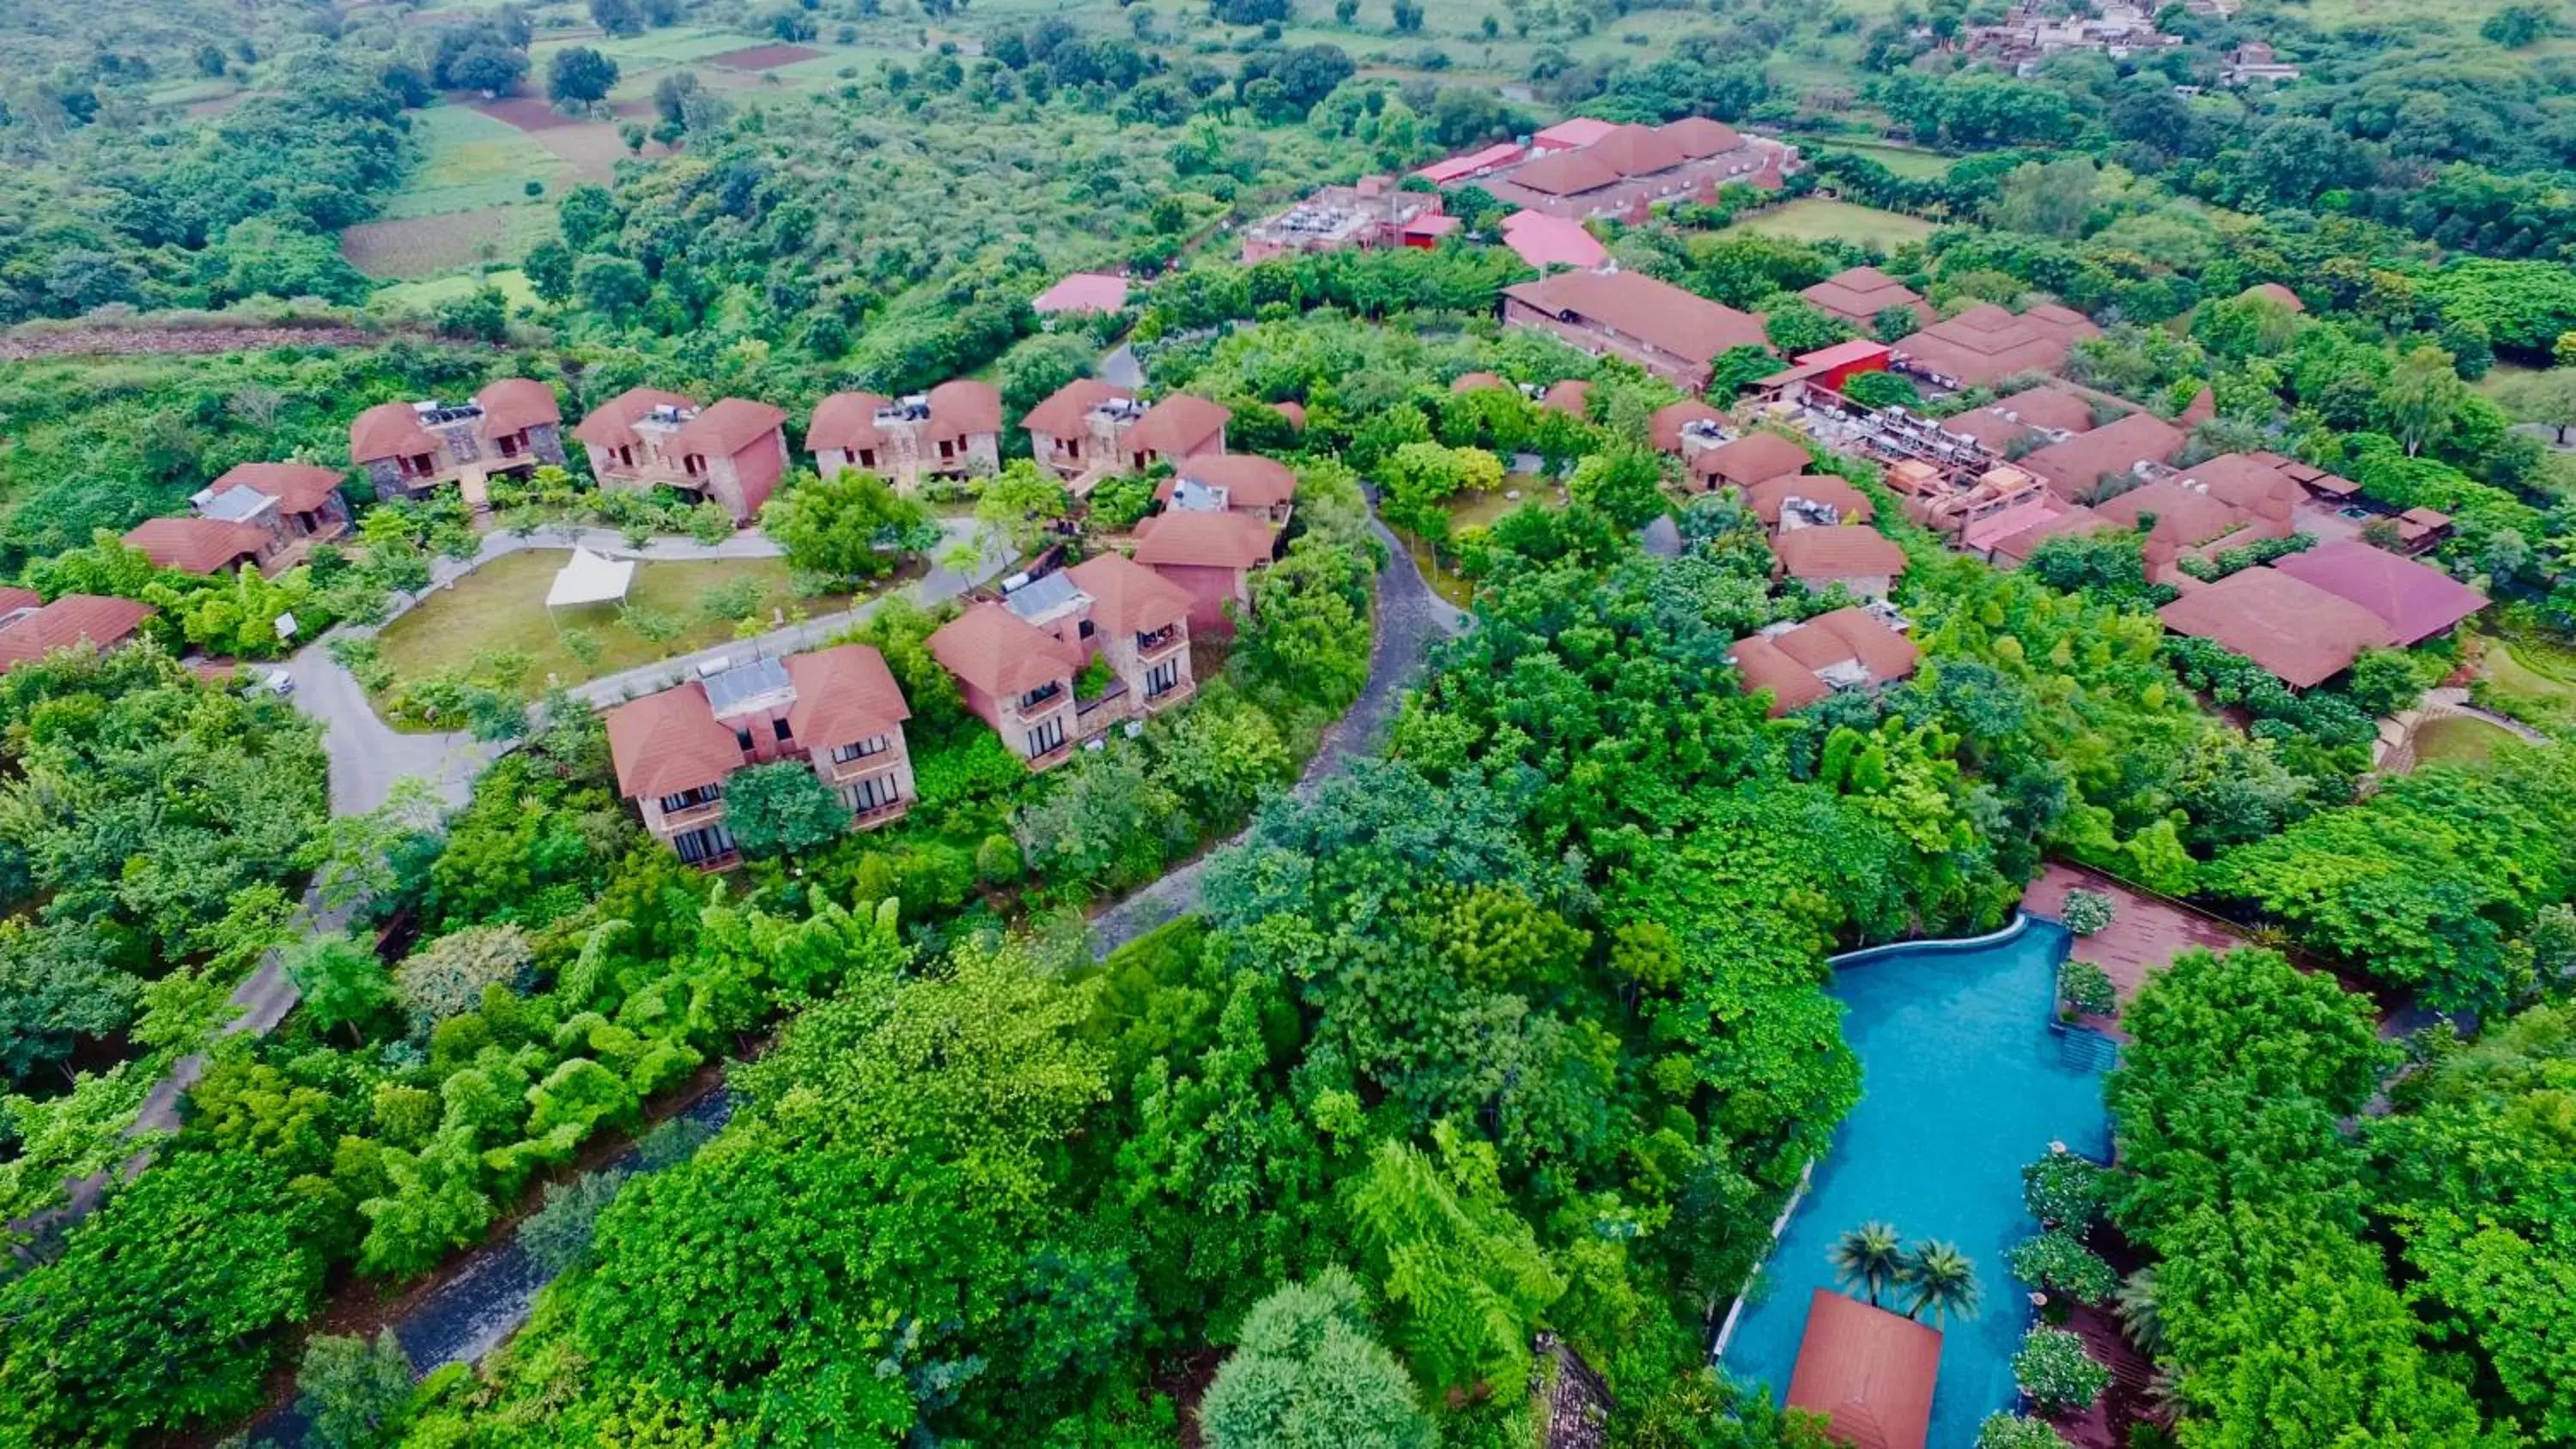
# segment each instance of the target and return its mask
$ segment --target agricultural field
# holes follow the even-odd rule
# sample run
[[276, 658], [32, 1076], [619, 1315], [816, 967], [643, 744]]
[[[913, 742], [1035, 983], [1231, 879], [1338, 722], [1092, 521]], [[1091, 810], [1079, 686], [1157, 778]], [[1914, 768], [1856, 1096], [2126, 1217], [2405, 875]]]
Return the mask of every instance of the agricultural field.
[[1733, 223], [1723, 234], [1758, 234], [1798, 241], [1840, 240], [1890, 250], [1909, 242], [1927, 239], [1935, 228], [1932, 222], [1841, 201], [1803, 198]]

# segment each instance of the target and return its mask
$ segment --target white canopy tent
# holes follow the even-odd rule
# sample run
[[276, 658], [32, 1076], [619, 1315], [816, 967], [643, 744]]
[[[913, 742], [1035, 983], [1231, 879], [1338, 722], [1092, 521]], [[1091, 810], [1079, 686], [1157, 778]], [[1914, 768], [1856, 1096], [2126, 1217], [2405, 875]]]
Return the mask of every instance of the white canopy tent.
[[545, 601], [550, 610], [560, 606], [620, 602], [627, 594], [637, 564], [632, 560], [612, 559], [583, 548], [575, 548], [569, 561], [556, 575]]

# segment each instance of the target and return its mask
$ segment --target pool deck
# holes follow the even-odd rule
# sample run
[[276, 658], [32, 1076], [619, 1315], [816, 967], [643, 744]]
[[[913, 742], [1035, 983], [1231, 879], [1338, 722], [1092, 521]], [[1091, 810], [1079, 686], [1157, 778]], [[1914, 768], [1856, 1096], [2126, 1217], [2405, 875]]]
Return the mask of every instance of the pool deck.
[[[2029, 887], [2021, 907], [2030, 914], [2058, 921], [2068, 892], [2080, 888], [2108, 895], [2113, 901], [2113, 922], [2098, 933], [2074, 940], [2071, 956], [2103, 966], [2124, 1005], [2134, 997], [2147, 978], [2185, 949], [2200, 947], [2222, 952], [2244, 943], [2244, 936], [2233, 925], [2166, 899], [2142, 893], [2088, 867], [2050, 861], [2041, 877]], [[2114, 1018], [2086, 1017], [2082, 1023], [2125, 1044], [2128, 1039]]]

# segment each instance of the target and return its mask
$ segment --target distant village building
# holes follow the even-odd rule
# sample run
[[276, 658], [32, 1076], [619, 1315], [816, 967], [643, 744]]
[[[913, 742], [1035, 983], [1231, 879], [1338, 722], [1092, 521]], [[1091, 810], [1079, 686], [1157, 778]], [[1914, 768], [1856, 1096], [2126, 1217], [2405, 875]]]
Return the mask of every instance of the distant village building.
[[2220, 76], [2221, 84], [2242, 85], [2258, 82], [2275, 83], [2298, 79], [2302, 73], [2297, 66], [2279, 61], [2272, 46], [2266, 43], [2249, 41], [2238, 46], [2221, 65]]
[[1796, 147], [1768, 137], [1745, 134], [1711, 118], [1689, 117], [1656, 127], [1577, 117], [1540, 131], [1525, 144], [1501, 144], [1429, 165], [1413, 173], [1442, 188], [1479, 185], [1508, 206], [1570, 220], [1609, 216], [1641, 221], [1651, 204], [1713, 198], [1718, 188], [1731, 182], [1773, 188], [1800, 165]]
[[897, 399], [861, 392], [836, 393], [817, 404], [809, 424], [805, 445], [812, 451], [818, 476], [828, 477], [846, 468], [875, 473], [902, 491], [913, 491], [924, 478], [986, 476], [1000, 469], [1001, 394], [991, 384], [969, 379], [958, 379]]
[[2138, 5], [2118, 2], [2101, 4], [2098, 14], [2056, 15], [2036, 0], [2025, 0], [2012, 11], [2004, 24], [1974, 28], [1966, 33], [1969, 52], [2028, 76], [2049, 56], [2087, 50], [2120, 60], [2137, 52], [2181, 45], [2180, 38], [2157, 31], [2152, 12]]
[[588, 454], [592, 472], [602, 487], [638, 491], [664, 486], [719, 504], [739, 524], [755, 519], [786, 470], [785, 411], [765, 403], [730, 397], [703, 408], [685, 396], [640, 386], [600, 404], [574, 430]]
[[1459, 218], [1444, 214], [1442, 196], [1436, 191], [1405, 190], [1387, 176], [1368, 176], [1351, 186], [1329, 186], [1318, 189], [1286, 210], [1253, 225], [1243, 236], [1240, 260], [1248, 264], [1286, 254], [1393, 246], [1429, 248], [1462, 225]]
[[605, 727], [621, 795], [636, 802], [648, 832], [689, 863], [712, 869], [732, 865], [739, 857], [727, 822], [726, 781], [748, 766], [791, 759], [807, 763], [850, 812], [855, 828], [872, 829], [902, 817], [916, 795], [903, 727], [910, 709], [880, 653], [864, 645], [850, 644], [778, 659], [753, 659], [608, 710]]
[[446, 484], [457, 484], [467, 505], [479, 509], [487, 506], [486, 482], [492, 475], [525, 476], [540, 464], [561, 466], [565, 459], [560, 437], [560, 411], [551, 388], [535, 380], [514, 378], [493, 382], [465, 402], [391, 402], [364, 409], [350, 424], [350, 451], [353, 464], [366, 473], [379, 498], [419, 498]]

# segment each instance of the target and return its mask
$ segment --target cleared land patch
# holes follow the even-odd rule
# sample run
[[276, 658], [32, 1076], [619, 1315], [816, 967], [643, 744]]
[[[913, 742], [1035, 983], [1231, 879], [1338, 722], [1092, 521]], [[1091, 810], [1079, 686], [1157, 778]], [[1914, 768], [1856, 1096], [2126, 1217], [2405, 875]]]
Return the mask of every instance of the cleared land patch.
[[771, 44], [722, 53], [706, 57], [707, 63], [737, 70], [752, 71], [766, 70], [822, 57], [826, 52], [808, 47], [790, 44]]
[[518, 261], [532, 245], [552, 233], [553, 215], [550, 207], [500, 206], [477, 210], [363, 223], [344, 230], [341, 236], [341, 252], [358, 270], [372, 277], [397, 280], [422, 278], [485, 261]]
[[1803, 198], [1733, 223], [1723, 234], [1756, 233], [1799, 241], [1841, 240], [1887, 249], [1928, 238], [1935, 228], [1932, 222], [1841, 201]]

